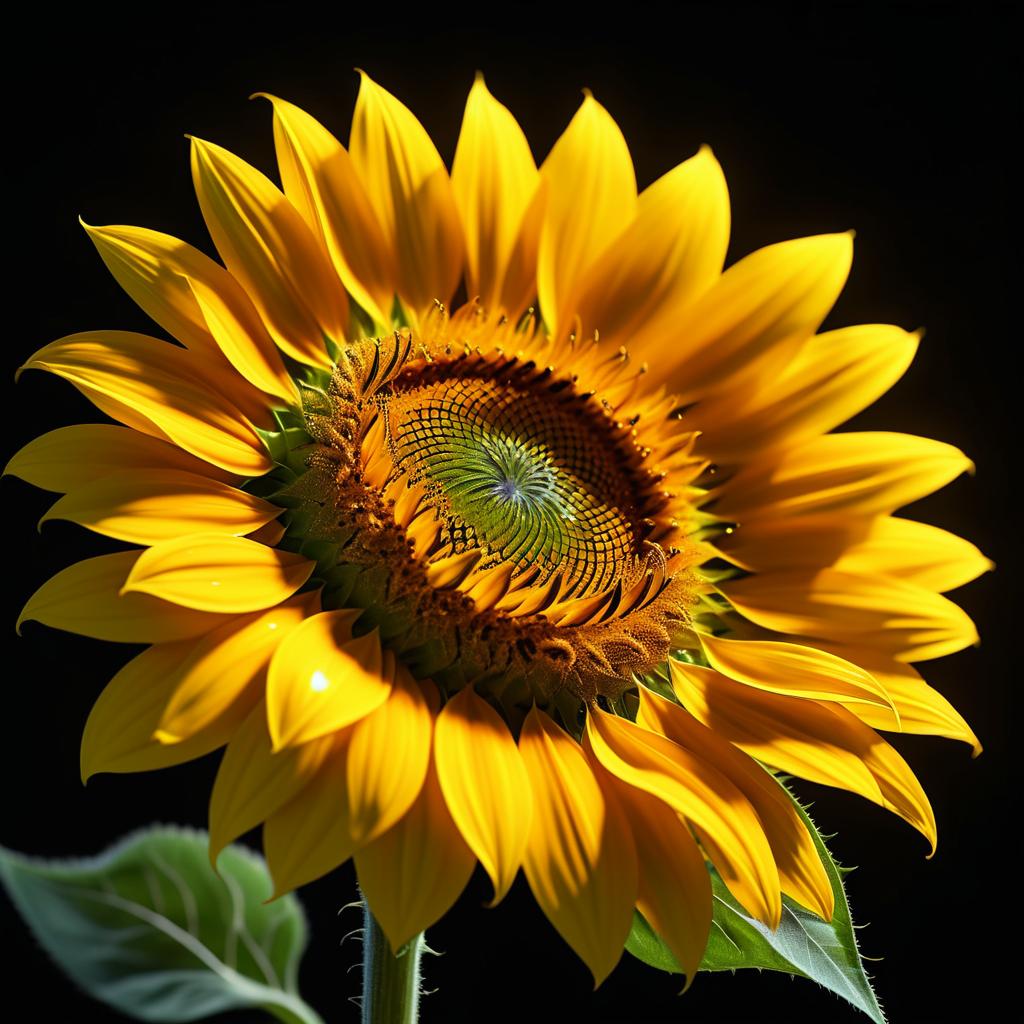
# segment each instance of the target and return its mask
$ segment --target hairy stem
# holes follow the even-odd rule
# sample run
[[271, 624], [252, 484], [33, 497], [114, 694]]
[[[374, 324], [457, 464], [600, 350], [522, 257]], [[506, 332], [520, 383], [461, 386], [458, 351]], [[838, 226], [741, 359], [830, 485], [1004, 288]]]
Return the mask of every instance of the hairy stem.
[[423, 932], [416, 936], [394, 954], [385, 935], [364, 901], [362, 1024], [416, 1024], [418, 1017], [420, 986], [420, 964], [424, 943]]

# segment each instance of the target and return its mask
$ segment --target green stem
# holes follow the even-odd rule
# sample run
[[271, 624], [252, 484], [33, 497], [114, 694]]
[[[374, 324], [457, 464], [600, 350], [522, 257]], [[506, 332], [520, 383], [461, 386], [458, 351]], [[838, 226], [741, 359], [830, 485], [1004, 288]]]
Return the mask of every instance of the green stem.
[[420, 992], [420, 964], [424, 943], [424, 934], [420, 933], [402, 947], [397, 955], [393, 954], [387, 939], [364, 899], [363, 969], [362, 1024], [417, 1024]]

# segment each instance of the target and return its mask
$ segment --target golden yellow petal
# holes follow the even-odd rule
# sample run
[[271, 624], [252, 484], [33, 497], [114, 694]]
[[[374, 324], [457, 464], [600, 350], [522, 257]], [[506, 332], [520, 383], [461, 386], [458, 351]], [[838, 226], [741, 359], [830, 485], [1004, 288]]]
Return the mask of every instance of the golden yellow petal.
[[[829, 644], [827, 649], [869, 670], [885, 687], [900, 715], [900, 732], [940, 736], [968, 743], [972, 748], [972, 756], [977, 756], [983, 750], [980, 741], [965, 719], [944, 696], [927, 684], [912, 666], [895, 660], [884, 654], [866, 647], [852, 648]], [[843, 703], [846, 708], [872, 728], [890, 731], [893, 727], [891, 717], [868, 705]]]
[[194, 640], [185, 640], [150, 647], [123, 667], [107, 685], [92, 708], [83, 733], [80, 758], [82, 782], [101, 772], [138, 772], [172, 766], [200, 757], [227, 743], [260, 696], [255, 689], [234, 689], [204, 721], [196, 726], [182, 742], [172, 745], [161, 742], [156, 735], [166, 708], [175, 698], [184, 670], [194, 651]]
[[144, 551], [135, 563], [122, 589], [123, 594], [144, 593], [183, 607], [210, 612], [243, 613], [271, 607], [291, 596], [310, 576], [315, 564], [297, 554], [267, 547], [245, 538], [203, 533], [162, 542]]
[[274, 518], [282, 511], [268, 502], [216, 480], [174, 469], [137, 469], [103, 476], [77, 487], [55, 503], [41, 519], [40, 523], [55, 519], [69, 520], [99, 533], [132, 543], [150, 545], [194, 533], [250, 534]]
[[356, 853], [355, 860], [360, 887], [393, 950], [397, 950], [412, 938], [432, 925], [450, 908], [466, 885], [476, 864], [476, 858], [463, 839], [445, 803], [435, 767], [431, 761], [421, 792], [403, 818], [388, 831]]
[[270, 664], [267, 686], [268, 722], [275, 749], [298, 745], [350, 725], [381, 706], [391, 693], [391, 681], [383, 676], [382, 652], [376, 631], [353, 639], [352, 627], [361, 612], [342, 610], [323, 612], [308, 619], [285, 640]]
[[518, 745], [532, 788], [534, 813], [523, 860], [524, 872], [539, 906], [565, 940], [589, 967], [598, 986], [619, 961], [631, 924], [637, 896], [637, 859], [630, 831], [609, 790], [602, 790], [579, 745], [546, 715], [534, 708], [526, 718]]
[[293, 104], [267, 94], [259, 94], [272, 102], [274, 113], [274, 136], [279, 170], [285, 195], [323, 244], [339, 277], [355, 301], [383, 328], [389, 325], [396, 285], [394, 259], [350, 155], [332, 134], [311, 116]]
[[271, 469], [272, 463], [255, 428], [225, 396], [219, 380], [212, 379], [212, 365], [173, 345], [130, 332], [108, 331], [72, 335], [47, 345], [31, 356], [21, 369], [45, 369], [69, 381], [105, 413], [138, 431], [172, 442], [197, 457], [238, 476], [258, 476]]
[[631, 346], [631, 353], [638, 359], [649, 360], [659, 379], [683, 404], [698, 399], [745, 369], [760, 355], [791, 340], [811, 336], [830, 310], [845, 283], [852, 260], [852, 236], [847, 233], [797, 239], [762, 248], [729, 268], [719, 280], [677, 317], [670, 329], [655, 337], [645, 336], [644, 344]]
[[397, 264], [399, 293], [417, 315], [429, 309], [436, 300], [448, 305], [460, 277], [463, 249], [462, 235], [449, 177], [440, 155], [421, 124], [405, 105], [361, 72], [361, 82], [353, 118], [350, 141], [351, 156]]
[[874, 324], [849, 327], [820, 334], [809, 339], [782, 373], [771, 374], [766, 386], [747, 390], [727, 389], [687, 410], [686, 419], [689, 428], [703, 431], [697, 448], [721, 464], [748, 460], [752, 453], [830, 431], [876, 400], [897, 382], [909, 366], [917, 350], [920, 333], [909, 333], [895, 326]]
[[834, 896], [830, 882], [810, 834], [790, 798], [770, 775], [751, 758], [703, 725], [681, 707], [641, 686], [637, 723], [659, 733], [711, 763], [736, 785], [752, 804], [771, 847], [779, 873], [782, 891], [827, 920], [831, 919], [834, 908]]
[[[172, 236], [146, 229], [121, 225], [94, 227], [82, 223], [114, 277], [147, 314], [187, 347], [210, 356], [226, 358], [250, 384], [291, 403], [297, 399], [296, 391], [252, 303], [231, 275], [202, 252]], [[229, 325], [227, 333], [219, 324]]]
[[935, 821], [926, 797], [908, 766], [881, 737], [840, 706], [767, 693], [739, 684], [715, 671], [673, 660], [670, 664], [672, 685], [685, 708], [715, 733], [766, 764], [813, 781], [851, 791], [897, 813], [925, 835], [935, 849]]
[[311, 593], [298, 596], [272, 609], [234, 618], [225, 625], [192, 642], [189, 655], [174, 672], [174, 686], [160, 714], [155, 736], [164, 744], [176, 744], [189, 741], [190, 737], [221, 717], [225, 709], [235, 703], [241, 694], [253, 692], [257, 698], [265, 692], [266, 672], [272, 655], [284, 638], [319, 606], [319, 594]]
[[142, 554], [136, 550], [88, 558], [58, 573], [39, 588], [26, 603], [17, 623], [19, 632], [23, 622], [34, 620], [51, 627], [104, 640], [129, 643], [166, 643], [200, 635], [225, 623], [226, 616], [179, 606], [144, 593], [122, 593], [123, 585]]
[[674, 168], [640, 193], [635, 219], [587, 271], [578, 310], [584, 332], [599, 331], [601, 338], [642, 346], [647, 338], [662, 338], [673, 330], [683, 308], [713, 284], [723, 268], [730, 230], [729, 197], [723, 172], [708, 146], [701, 149], [698, 154]]
[[715, 513], [725, 518], [749, 523], [771, 517], [835, 513], [870, 515], [890, 512], [939, 489], [965, 471], [973, 471], [973, 464], [958, 448], [935, 440], [905, 434], [881, 432], [854, 432], [824, 435], [801, 443], [778, 456], [746, 465], [724, 486]]
[[264, 827], [264, 847], [278, 895], [323, 875], [348, 859], [353, 853], [391, 828], [409, 809], [422, 787], [429, 761], [432, 722], [430, 711], [418, 686], [407, 672], [400, 669], [387, 701], [375, 711], [337, 734], [335, 747], [315, 779], [298, 797], [273, 814]]
[[286, 369], [281, 356], [262, 324], [249, 326], [247, 317], [243, 320], [236, 309], [217, 291], [198, 279], [188, 279], [191, 291], [208, 329], [223, 356], [248, 383], [292, 406], [300, 405], [299, 393]]
[[283, 195], [262, 173], [221, 147], [192, 138], [192, 166], [195, 189], [210, 234], [229, 271], [240, 282], [260, 314], [272, 338], [285, 353], [302, 362], [326, 368], [331, 366], [325, 339], [338, 346], [345, 342], [348, 313], [346, 294], [327, 257], [304, 221]]
[[13, 475], [45, 490], [66, 493], [107, 475], [134, 470], [177, 470], [206, 477], [213, 480], [230, 481], [236, 479], [233, 475], [195, 457], [174, 445], [135, 430], [111, 424], [80, 424], [55, 429], [32, 440], [11, 458], [4, 470], [4, 475]]
[[871, 520], [865, 535], [855, 544], [849, 547], [832, 565], [837, 570], [863, 575], [881, 574], [898, 578], [939, 593], [958, 588], [995, 567], [974, 544], [949, 532], [927, 524], [894, 517], [880, 517]]
[[598, 709], [588, 714], [586, 736], [598, 761], [617, 778], [662, 800], [685, 818], [696, 829], [715, 866], [734, 895], [755, 917], [774, 929], [780, 920], [781, 904], [779, 878], [770, 847], [753, 807], [739, 789], [715, 767], [662, 736]]
[[637, 908], [672, 951], [686, 976], [686, 989], [692, 984], [704, 955], [713, 916], [711, 881], [704, 859], [693, 836], [680, 817], [669, 805], [637, 788], [619, 785], [618, 791], [626, 808], [637, 851], [639, 878]]
[[977, 630], [967, 614], [951, 601], [934, 592], [895, 578], [861, 575], [829, 569], [815, 571], [767, 572], [723, 583], [719, 586], [735, 609], [751, 621], [767, 629], [879, 649], [904, 662], [922, 661], [952, 653], [978, 642]]
[[447, 806], [461, 834], [491, 878], [495, 893], [492, 905], [502, 899], [511, 885], [520, 866], [529, 836], [533, 809], [529, 777], [518, 749], [504, 721], [471, 687], [466, 687], [445, 705], [436, 723], [434, 756], [438, 777]]
[[621, 234], [633, 220], [637, 205], [636, 182], [632, 161], [621, 130], [603, 107], [589, 93], [540, 168], [548, 192], [538, 259], [538, 289], [543, 320], [557, 337], [571, 331], [585, 275], [590, 266]]
[[787, 642], [727, 639], [700, 633], [699, 639], [711, 667], [737, 681], [772, 692], [819, 700], [843, 700], [870, 704], [889, 710], [890, 722], [899, 722], [893, 715], [891, 702], [883, 686], [868, 671], [839, 657], [812, 646]]
[[538, 236], [534, 232], [532, 251], [522, 250], [517, 265], [511, 262], [517, 243], [523, 240], [524, 221], [539, 188], [540, 178], [526, 137], [511, 112], [491, 95], [479, 73], [468, 97], [453, 164], [451, 179], [455, 202], [461, 218], [466, 244], [466, 284], [469, 297], [478, 297], [484, 308], [515, 315], [519, 310], [508, 305], [510, 299], [517, 302], [525, 287], [535, 287], [533, 282]]
[[236, 731], [221, 761], [212, 791], [209, 814], [210, 858], [215, 865], [219, 852], [231, 842], [266, 820], [299, 793], [315, 779], [335, 745], [334, 736], [321, 737], [305, 744], [276, 752], [272, 750], [265, 702], [260, 701]]

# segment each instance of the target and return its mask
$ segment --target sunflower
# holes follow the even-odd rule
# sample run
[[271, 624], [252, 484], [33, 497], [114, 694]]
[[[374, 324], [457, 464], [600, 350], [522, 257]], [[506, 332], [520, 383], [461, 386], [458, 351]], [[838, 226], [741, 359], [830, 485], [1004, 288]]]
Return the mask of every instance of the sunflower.
[[704, 950], [713, 911], [707, 861], [753, 917], [775, 928], [785, 894], [827, 920], [834, 896], [809, 832], [776, 771], [857, 793], [902, 817], [935, 847], [935, 816], [910, 767], [876, 730], [943, 735], [980, 746], [962, 716], [911, 667], [976, 642], [972, 621], [944, 595], [990, 565], [970, 542], [892, 513], [972, 468], [956, 447], [903, 433], [829, 432], [891, 388], [913, 359], [919, 335], [874, 323], [818, 333], [851, 268], [851, 233], [791, 240], [756, 251], [723, 272], [731, 218], [725, 177], [706, 146], [639, 193], [627, 145], [612, 117], [589, 93], [539, 169], [520, 126], [478, 78], [470, 93], [450, 175], [423, 127], [402, 103], [363, 74], [347, 149], [303, 110], [270, 95], [280, 186], [219, 145], [191, 138], [194, 189], [222, 265], [181, 240], [145, 228], [85, 226], [101, 257], [130, 296], [180, 344], [119, 330], [79, 333], [44, 346], [23, 365], [63, 376], [115, 422], [63, 427], [32, 441], [6, 470], [61, 496], [43, 518], [69, 520], [132, 547], [71, 565], [32, 595], [21, 618], [104, 640], [149, 645], [113, 678], [92, 709], [82, 741], [82, 776], [169, 767], [225, 746], [210, 803], [210, 857], [257, 825], [279, 895], [353, 859], [370, 910], [395, 950], [446, 913], [479, 861], [501, 901], [521, 867], [542, 910], [600, 983], [618, 961], [636, 909], [648, 919], [692, 979]]

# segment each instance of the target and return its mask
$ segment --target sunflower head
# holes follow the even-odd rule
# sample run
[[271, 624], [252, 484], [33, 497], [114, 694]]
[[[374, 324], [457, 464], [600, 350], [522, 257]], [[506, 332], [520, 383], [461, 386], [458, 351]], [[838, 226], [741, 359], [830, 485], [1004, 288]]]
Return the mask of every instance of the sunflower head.
[[989, 567], [971, 543], [892, 513], [954, 478], [971, 464], [952, 446], [904, 434], [830, 432], [889, 388], [909, 365], [919, 337], [891, 325], [865, 325], [817, 333], [845, 281], [853, 251], [848, 232], [786, 242], [752, 253], [723, 272], [730, 213], [722, 169], [706, 147], [639, 193], [623, 133], [590, 94], [539, 169], [516, 119], [476, 81], [450, 173], [421, 125], [404, 105], [363, 75], [348, 148], [306, 112], [271, 96], [280, 185], [215, 144], [192, 139], [192, 169], [199, 203], [221, 262], [166, 234], [121, 225], [87, 229], [105, 262], [130, 295], [180, 344], [118, 330], [78, 334], [46, 345], [24, 365], [64, 376], [115, 422], [56, 429], [17, 453], [7, 470], [62, 495], [49, 512], [133, 546], [68, 567], [31, 597], [21, 617], [103, 639], [147, 645], [100, 694], [83, 736], [82, 774], [166, 767], [226, 746], [211, 801], [211, 853], [258, 825], [279, 893], [354, 859], [368, 903], [396, 949], [446, 911], [479, 861], [501, 899], [521, 867], [542, 909], [600, 980], [613, 968], [638, 909], [693, 977], [713, 916], [707, 861], [751, 916], [776, 927], [784, 895], [827, 919], [834, 895], [803, 819], [775, 771], [856, 792], [903, 817], [934, 844], [935, 817], [911, 769], [876, 730], [939, 734], [979, 744], [964, 720], [911, 666], [975, 642], [973, 624], [944, 594]]

